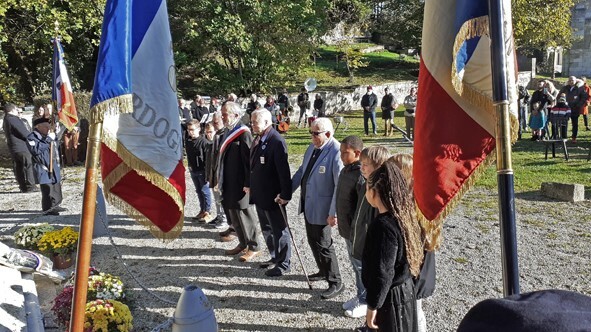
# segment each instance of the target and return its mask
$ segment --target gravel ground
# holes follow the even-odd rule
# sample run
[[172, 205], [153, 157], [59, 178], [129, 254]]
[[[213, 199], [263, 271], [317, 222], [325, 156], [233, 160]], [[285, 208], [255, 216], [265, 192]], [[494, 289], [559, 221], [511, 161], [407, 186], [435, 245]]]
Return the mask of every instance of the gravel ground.
[[[134, 331], [149, 331], [173, 316], [175, 306], [160, 300], [140, 288], [134, 279], [138, 280], [154, 294], [169, 301], [176, 302], [184, 285], [194, 284], [202, 288], [214, 306], [220, 331], [349, 331], [363, 323], [363, 319], [345, 318], [340, 305], [354, 295], [354, 278], [346, 256], [344, 241], [335, 232], [333, 236], [343, 278], [347, 287], [344, 293], [332, 300], [321, 300], [319, 294], [327, 285], [323, 282], [314, 283], [314, 290], [309, 290], [294, 251], [291, 274], [280, 278], [267, 278], [257, 264], [268, 259], [268, 253], [259, 254], [255, 262], [242, 263], [235, 257], [225, 256], [223, 251], [234, 247], [236, 243], [218, 242], [217, 230], [186, 220], [182, 235], [172, 242], [162, 242], [113, 207], [108, 210], [113, 241], [124, 259], [119, 259], [117, 251], [106, 236], [93, 240], [92, 264], [103, 271], [122, 276], [129, 290], [129, 302], [134, 318]], [[429, 331], [454, 331], [469, 308], [483, 299], [502, 296], [502, 283], [498, 213], [496, 192], [474, 187], [445, 222], [443, 244], [437, 255], [437, 288], [434, 295], [423, 302]], [[557, 202], [540, 196], [538, 192], [517, 193], [516, 197], [518, 242], [521, 288], [522, 292], [554, 288], [570, 290], [591, 295], [591, 201], [576, 203]], [[64, 204], [70, 210], [59, 216], [40, 216], [40, 193], [20, 194], [5, 160], [0, 171], [0, 240], [11, 246], [14, 232], [23, 225], [46, 222], [53, 224], [78, 226], [82, 199], [83, 167], [65, 169]], [[306, 240], [302, 217], [296, 215], [296, 204], [291, 203], [287, 206], [289, 219], [308, 274], [317, 271]], [[186, 216], [197, 215], [197, 199], [188, 175]], [[48, 290], [46, 282], [42, 290], [43, 310], [46, 314], [50, 305], [47, 301], [58, 289]], [[299, 190], [292, 200], [297, 202]]]

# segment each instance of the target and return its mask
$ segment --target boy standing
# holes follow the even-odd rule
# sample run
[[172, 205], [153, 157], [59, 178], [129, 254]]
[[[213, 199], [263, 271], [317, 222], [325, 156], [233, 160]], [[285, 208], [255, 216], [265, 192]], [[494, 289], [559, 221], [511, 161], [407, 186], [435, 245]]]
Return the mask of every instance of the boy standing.
[[187, 126], [188, 135], [185, 144], [186, 151], [190, 173], [193, 182], [198, 196], [200, 207], [200, 213], [195, 217], [193, 219], [203, 223], [210, 219], [211, 197], [211, 192], [205, 176], [205, 163], [207, 153], [212, 143], [202, 136], [200, 136], [200, 124], [199, 120], [191, 120]]
[[[342, 140], [340, 148], [340, 157], [344, 165], [339, 176], [336, 194], [336, 208], [338, 219], [338, 227], [339, 233], [345, 240], [350, 260], [355, 272], [357, 293], [355, 299], [363, 299], [365, 295], [363, 286], [360, 277], [362, 276], [356, 271], [360, 270], [360, 266], [356, 265], [357, 260], [353, 259], [352, 254], [352, 245], [351, 228], [353, 219], [355, 215], [358, 198], [358, 193], [364, 185], [365, 180], [361, 174], [361, 168], [360, 155], [363, 148], [363, 142], [358, 136], [348, 136]], [[349, 309], [347, 305], [345, 310]]]
[[[378, 214], [377, 209], [373, 208], [368, 202], [365, 196], [367, 187], [363, 185], [358, 192], [358, 201], [355, 216], [352, 221], [350, 238], [351, 244], [351, 259], [356, 277], [358, 290], [357, 291], [358, 296], [354, 297], [342, 305], [346, 316], [355, 318], [364, 317], [367, 311], [366, 290], [361, 280], [362, 268], [362, 258], [368, 229], [370, 224]], [[363, 177], [367, 179], [371, 173], [380, 167], [390, 156], [388, 149], [383, 146], [372, 146], [362, 150], [360, 156], [361, 167], [360, 170]]]

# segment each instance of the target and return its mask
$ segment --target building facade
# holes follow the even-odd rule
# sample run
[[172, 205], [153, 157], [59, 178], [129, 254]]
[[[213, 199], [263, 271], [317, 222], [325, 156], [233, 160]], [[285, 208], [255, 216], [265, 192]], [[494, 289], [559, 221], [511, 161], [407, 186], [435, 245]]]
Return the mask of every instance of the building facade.
[[573, 29], [573, 36], [575, 39], [571, 48], [566, 54], [563, 65], [563, 74], [573, 75], [578, 77], [583, 76], [591, 77], [591, 0], [582, 0], [575, 5], [572, 12], [572, 16], [571, 25]]

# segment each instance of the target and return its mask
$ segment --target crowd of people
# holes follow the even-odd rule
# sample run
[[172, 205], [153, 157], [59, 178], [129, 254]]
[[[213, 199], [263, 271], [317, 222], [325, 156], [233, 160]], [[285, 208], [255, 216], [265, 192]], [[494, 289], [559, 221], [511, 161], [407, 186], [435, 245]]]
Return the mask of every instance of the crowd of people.
[[[6, 138], [9, 151], [13, 161], [13, 169], [20, 191], [24, 193], [41, 191], [41, 199], [42, 213], [48, 215], [57, 215], [67, 209], [60, 206], [62, 201], [61, 182], [61, 166], [80, 166], [85, 157], [86, 147], [86, 140], [88, 133], [88, 121], [82, 120], [79, 127], [74, 127], [69, 130], [60, 124], [56, 116], [52, 114], [52, 105], [48, 104], [38, 107], [32, 118], [32, 127], [27, 119], [22, 116], [22, 110], [14, 104], [7, 102], [4, 106], [5, 115], [3, 123], [3, 128]], [[81, 131], [81, 127], [87, 129]]]
[[[519, 103], [520, 107], [519, 116], [520, 127], [519, 128], [519, 136], [521, 139], [521, 133], [529, 127], [532, 131], [532, 140], [561, 139], [570, 139], [573, 143], [577, 142], [579, 122], [579, 118], [582, 114], [585, 130], [590, 131], [588, 116], [591, 99], [591, 89], [587, 84], [585, 76], [578, 79], [574, 76], [569, 76], [567, 83], [562, 89], [558, 90], [550, 80], [542, 80], [538, 82], [537, 88], [531, 96], [523, 86], [519, 86]], [[570, 119], [571, 125], [571, 134], [568, 136], [568, 123]], [[528, 108], [530, 112], [528, 122]]]
[[[331, 120], [320, 116], [309, 123], [310, 143], [298, 168], [292, 176], [288, 159], [288, 149], [284, 138], [277, 129], [274, 110], [280, 112], [290, 106], [283, 101], [275, 108], [273, 98], [267, 97], [267, 107], [252, 104], [245, 110], [230, 97], [213, 113], [211, 122], [204, 122], [196, 117], [187, 122], [185, 145], [189, 168], [199, 201], [200, 211], [194, 220], [224, 230], [219, 233], [220, 241], [236, 243], [235, 247], [225, 251], [226, 255], [237, 256], [240, 262], [250, 262], [266, 248], [270, 259], [260, 264], [268, 277], [281, 277], [291, 272], [293, 244], [284, 206], [292, 200], [292, 195], [299, 187], [298, 211], [304, 218], [306, 237], [318, 270], [307, 276], [310, 282], [326, 281], [328, 287], [319, 295], [323, 299], [331, 299], [344, 292], [344, 284], [331, 232], [336, 227], [347, 245], [349, 263], [355, 273], [356, 296], [342, 304], [344, 315], [351, 317], [366, 317], [366, 324], [360, 330], [406, 331], [426, 331], [426, 323], [416, 294], [421, 294], [421, 298], [431, 295], [434, 288], [434, 259], [423, 261], [425, 253], [422, 231], [416, 219], [412, 191], [412, 155], [391, 156], [387, 148], [378, 146], [364, 148], [362, 139], [356, 136], [348, 136], [340, 142], [335, 139]], [[395, 102], [389, 97], [388, 106], [393, 110]], [[420, 293], [415, 293], [415, 284], [422, 289]]]
[[[269, 259], [261, 264], [266, 276], [279, 278], [291, 272], [292, 237], [285, 211], [295, 191], [300, 188], [297, 212], [303, 215], [307, 240], [318, 270], [307, 276], [309, 282], [325, 281], [328, 287], [319, 295], [323, 299], [333, 299], [344, 291], [344, 284], [332, 235], [335, 228], [346, 244], [348, 261], [355, 275], [355, 296], [342, 304], [344, 315], [352, 318], [367, 317], [361, 331], [426, 331], [426, 323], [420, 300], [431, 295], [435, 286], [435, 260], [433, 252], [426, 250], [422, 230], [416, 218], [413, 197], [412, 154], [391, 155], [388, 149], [382, 146], [365, 147], [360, 136], [347, 136], [340, 142], [335, 139], [332, 121], [325, 116], [325, 102], [318, 93], [312, 103], [304, 87], [296, 100], [299, 108], [298, 127], [309, 127], [310, 143], [293, 177], [289, 165], [287, 144], [281, 133], [294, 115], [287, 91], [283, 90], [277, 99], [267, 95], [265, 105], [259, 104], [257, 95], [252, 95], [245, 110], [233, 93], [222, 103], [217, 97], [209, 100], [198, 95], [191, 103], [180, 98], [179, 105], [188, 169], [198, 197], [199, 213], [191, 220], [218, 228], [220, 241], [237, 243], [233, 248], [225, 251], [226, 255], [237, 256], [240, 262], [250, 262], [267, 248]], [[4, 127], [17, 181], [22, 192], [42, 191], [42, 213], [56, 215], [65, 210], [61, 207], [60, 158], [65, 160], [64, 165], [77, 165], [80, 129], [64, 130], [51, 115], [50, 104], [38, 108], [33, 119], [33, 130], [20, 115], [18, 106], [8, 103], [5, 107]], [[520, 89], [520, 103], [530, 107], [529, 125], [536, 140], [548, 136], [548, 122], [552, 124], [550, 137], [567, 138], [565, 122], [572, 120], [572, 140], [576, 142], [578, 117], [582, 114], [588, 131], [587, 109], [591, 98], [584, 78], [570, 77], [566, 86], [558, 92], [550, 81], [541, 81], [530, 99], [526, 89]], [[377, 135], [376, 114], [378, 98], [370, 85], [360, 101], [364, 116], [364, 135]], [[399, 105], [387, 87], [380, 104], [384, 123], [384, 136], [392, 136], [394, 111]], [[417, 99], [416, 87], [412, 87], [404, 102], [407, 138], [414, 139], [414, 121]], [[524, 129], [527, 114], [520, 111], [520, 129]]]

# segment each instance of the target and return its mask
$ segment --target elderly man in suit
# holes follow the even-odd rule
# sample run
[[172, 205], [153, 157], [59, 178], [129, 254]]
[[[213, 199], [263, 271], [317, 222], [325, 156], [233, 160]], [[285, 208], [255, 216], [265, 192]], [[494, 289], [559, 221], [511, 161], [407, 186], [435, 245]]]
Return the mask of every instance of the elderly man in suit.
[[239, 260], [244, 262], [249, 261], [259, 254], [258, 242], [259, 232], [254, 218], [255, 212], [250, 202], [250, 150], [252, 142], [252, 136], [249, 129], [239, 121], [243, 113], [239, 104], [232, 102], [226, 102], [222, 108], [222, 120], [227, 130], [223, 137], [223, 142], [220, 147], [220, 162], [218, 166], [218, 188], [221, 193], [222, 203], [235, 230], [239, 239], [239, 244], [233, 249], [225, 251], [227, 255], [235, 255], [243, 253]]
[[251, 122], [254, 133], [257, 135], [251, 148], [251, 162], [250, 166], [251, 176], [250, 199], [255, 205], [262, 233], [270, 253], [271, 259], [260, 266], [265, 267], [275, 266], [264, 273], [268, 276], [273, 277], [281, 276], [290, 271], [291, 239], [286, 223], [283, 219], [277, 200], [286, 203], [291, 199], [292, 192], [291, 174], [288, 159], [287, 146], [285, 140], [273, 127], [271, 113], [265, 109], [258, 109], [251, 114]]
[[324, 279], [329, 283], [329, 288], [320, 295], [324, 299], [334, 298], [344, 290], [331, 235], [331, 225], [336, 224], [336, 187], [339, 175], [343, 166], [340, 156], [340, 145], [333, 135], [334, 131], [331, 121], [327, 118], [319, 118], [312, 123], [310, 132], [312, 142], [305, 153], [303, 162], [293, 177], [292, 184], [293, 191], [301, 187], [300, 205], [298, 212], [304, 214], [307, 238], [317, 265], [320, 271], [309, 276], [311, 281], [318, 281]]
[[32, 158], [27, 146], [27, 137], [30, 133], [30, 128], [28, 128], [28, 122], [20, 117], [18, 107], [10, 102], [4, 105], [5, 116], [3, 123], [3, 128], [6, 138], [9, 151], [13, 161], [13, 169], [20, 191], [24, 193], [38, 190], [35, 185], [35, 180], [33, 170], [33, 165]]

